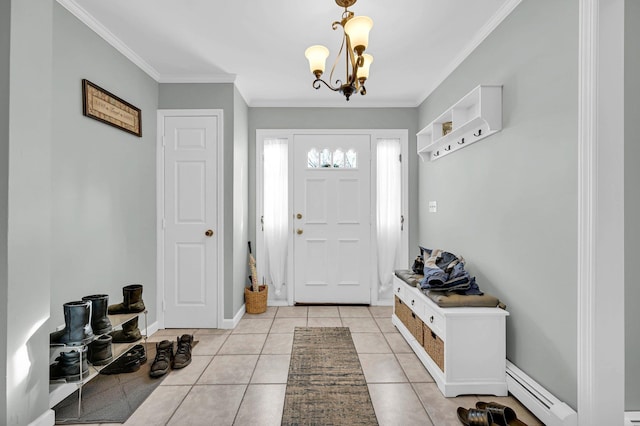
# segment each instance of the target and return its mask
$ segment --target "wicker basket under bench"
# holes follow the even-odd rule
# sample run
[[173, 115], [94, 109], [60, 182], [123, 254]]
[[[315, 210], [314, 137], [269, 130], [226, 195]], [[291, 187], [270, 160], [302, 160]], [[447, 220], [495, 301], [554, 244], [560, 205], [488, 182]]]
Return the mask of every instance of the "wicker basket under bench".
[[506, 371], [506, 319], [508, 312], [500, 308], [470, 307], [441, 308], [416, 288], [410, 286], [394, 275], [394, 312], [392, 320], [395, 325], [434, 379], [444, 396], [451, 397], [466, 394], [483, 394], [501, 396], [507, 396]]

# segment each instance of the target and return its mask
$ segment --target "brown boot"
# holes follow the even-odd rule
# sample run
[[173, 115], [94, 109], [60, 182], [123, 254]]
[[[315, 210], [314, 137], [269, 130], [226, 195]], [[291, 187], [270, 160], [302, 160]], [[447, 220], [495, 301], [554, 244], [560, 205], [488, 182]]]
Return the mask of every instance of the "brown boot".
[[110, 305], [108, 308], [108, 314], [115, 315], [113, 314], [135, 313], [139, 313], [146, 310], [142, 296], [143, 286], [140, 284], [134, 284], [123, 287], [123, 302], [118, 304]]
[[118, 330], [110, 333], [113, 339], [113, 343], [129, 343], [134, 342], [142, 338], [142, 336], [138, 327], [138, 317], [136, 316], [122, 325], [122, 330]]

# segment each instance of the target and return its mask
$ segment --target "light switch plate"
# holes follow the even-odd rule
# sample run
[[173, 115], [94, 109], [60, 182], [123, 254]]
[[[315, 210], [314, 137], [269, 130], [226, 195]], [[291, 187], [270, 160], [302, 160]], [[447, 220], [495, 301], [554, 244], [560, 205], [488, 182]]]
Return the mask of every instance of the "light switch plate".
[[429, 212], [432, 213], [436, 213], [437, 211], [437, 201], [429, 201]]

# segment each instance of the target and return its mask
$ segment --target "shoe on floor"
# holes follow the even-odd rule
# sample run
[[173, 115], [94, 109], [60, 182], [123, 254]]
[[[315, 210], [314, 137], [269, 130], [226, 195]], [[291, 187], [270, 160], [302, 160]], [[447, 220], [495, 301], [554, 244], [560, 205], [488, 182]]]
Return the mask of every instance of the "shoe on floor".
[[183, 368], [190, 364], [191, 360], [191, 351], [193, 343], [193, 335], [184, 334], [177, 339], [177, 348], [173, 363], [173, 368], [178, 369]]
[[463, 425], [468, 426], [490, 426], [494, 425], [492, 415], [489, 411], [482, 409], [478, 409], [474, 408], [466, 409], [462, 407], [458, 407], [457, 411], [457, 415], [459, 420]]
[[167, 340], [164, 340], [156, 344], [156, 354], [153, 362], [150, 368], [149, 376], [154, 377], [160, 377], [166, 374], [169, 370], [173, 362], [174, 357], [173, 350], [173, 343]]

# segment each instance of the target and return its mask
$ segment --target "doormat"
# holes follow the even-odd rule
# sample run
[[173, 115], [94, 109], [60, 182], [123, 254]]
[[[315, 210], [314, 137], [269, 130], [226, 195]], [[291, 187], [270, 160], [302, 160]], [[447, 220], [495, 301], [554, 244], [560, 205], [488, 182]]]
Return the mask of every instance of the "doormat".
[[[147, 362], [136, 372], [111, 375], [98, 374], [82, 387], [81, 414], [78, 419], [78, 390], [70, 395], [54, 407], [56, 424], [83, 424], [106, 423], [124, 423], [146, 399], [161, 383], [168, 374], [158, 378], [149, 378], [149, 371], [156, 354], [156, 342], [149, 342], [144, 344], [147, 351]], [[192, 347], [196, 345], [198, 341], [194, 340]]]
[[285, 396], [282, 425], [378, 425], [368, 389], [356, 350], [348, 327], [295, 327], [293, 345]]

